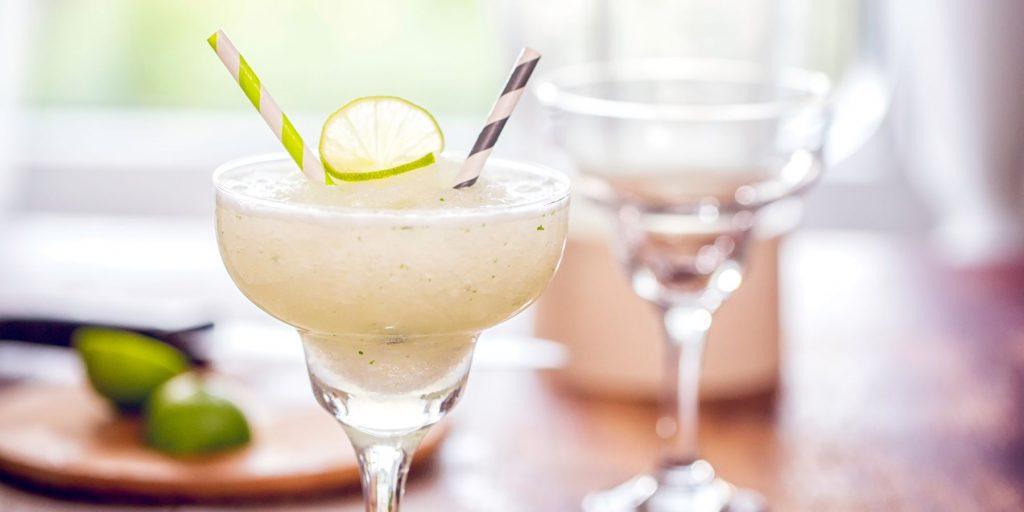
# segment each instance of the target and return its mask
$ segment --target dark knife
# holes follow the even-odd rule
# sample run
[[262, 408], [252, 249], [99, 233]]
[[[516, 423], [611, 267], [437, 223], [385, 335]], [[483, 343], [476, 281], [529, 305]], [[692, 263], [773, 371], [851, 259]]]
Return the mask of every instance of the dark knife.
[[131, 331], [157, 339], [180, 350], [196, 365], [204, 366], [209, 363], [207, 338], [213, 326], [213, 322], [196, 325], [189, 325], [169, 330], [148, 328], [135, 326], [113, 325], [46, 318], [0, 317], [0, 340], [11, 340], [46, 345], [71, 347], [73, 331], [82, 327], [98, 327]]

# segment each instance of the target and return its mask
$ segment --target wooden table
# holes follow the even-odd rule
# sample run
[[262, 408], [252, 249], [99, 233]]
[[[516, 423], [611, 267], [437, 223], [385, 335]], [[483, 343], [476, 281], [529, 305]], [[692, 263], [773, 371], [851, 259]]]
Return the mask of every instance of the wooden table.
[[[880, 235], [844, 232], [814, 232], [795, 236], [785, 248], [783, 269], [785, 349], [783, 381], [775, 403], [722, 404], [705, 407], [701, 435], [706, 457], [731, 481], [764, 491], [775, 510], [839, 511], [886, 510], [1024, 510], [1024, 264], [955, 271], [935, 261], [923, 243]], [[612, 485], [648, 467], [655, 458], [654, 411], [642, 405], [588, 401], [567, 394], [534, 372], [484, 371], [473, 374], [466, 397], [453, 416], [454, 430], [436, 465], [410, 482], [405, 506], [408, 511], [576, 511], [580, 498], [590, 490]], [[0, 511], [76, 510], [231, 511], [233, 506], [121, 506], [65, 501], [8, 486], [0, 486]], [[361, 511], [358, 496], [348, 495], [291, 503], [275, 503], [236, 510]]]

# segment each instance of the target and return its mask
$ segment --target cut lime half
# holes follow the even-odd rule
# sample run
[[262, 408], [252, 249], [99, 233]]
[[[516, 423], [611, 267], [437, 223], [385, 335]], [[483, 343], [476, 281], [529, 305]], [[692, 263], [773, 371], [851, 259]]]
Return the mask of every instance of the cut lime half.
[[174, 455], [190, 455], [214, 453], [238, 447], [249, 442], [251, 435], [249, 423], [240, 408], [221, 393], [216, 386], [207, 382], [205, 378], [194, 373], [185, 373], [165, 382], [154, 391], [146, 403], [144, 433], [146, 443], [155, 449]]
[[438, 123], [428, 111], [402, 98], [387, 96], [371, 96], [353, 100], [329, 116], [324, 125], [321, 135], [319, 151], [327, 173], [329, 183], [334, 179], [344, 181], [362, 181], [382, 179], [431, 165], [444, 147], [444, 138]]

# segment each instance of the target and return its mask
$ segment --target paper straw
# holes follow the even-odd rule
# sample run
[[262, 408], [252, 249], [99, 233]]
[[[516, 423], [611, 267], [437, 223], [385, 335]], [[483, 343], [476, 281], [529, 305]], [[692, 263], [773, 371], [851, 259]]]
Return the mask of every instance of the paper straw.
[[326, 179], [323, 165], [304, 143], [298, 132], [276, 102], [261, 84], [259, 79], [224, 32], [220, 30], [211, 35], [207, 40], [244, 93], [305, 175], [315, 182], [323, 183]]
[[491, 151], [524, 91], [527, 83], [541, 57], [540, 53], [525, 46], [521, 51], [504, 89], [492, 108], [486, 122], [466, 160], [462, 166], [455, 182], [454, 189], [472, 186], [477, 180]]

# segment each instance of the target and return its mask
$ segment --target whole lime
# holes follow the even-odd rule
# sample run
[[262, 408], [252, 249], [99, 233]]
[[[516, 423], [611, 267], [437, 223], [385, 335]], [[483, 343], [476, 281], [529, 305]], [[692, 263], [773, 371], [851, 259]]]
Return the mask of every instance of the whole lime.
[[109, 400], [120, 410], [135, 410], [142, 406], [152, 391], [169, 379], [187, 370], [189, 366], [186, 356], [176, 349], [158, 340], [132, 332], [100, 328], [79, 328], [73, 335], [73, 343], [82, 358], [90, 384], [101, 395]]

